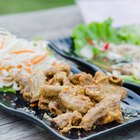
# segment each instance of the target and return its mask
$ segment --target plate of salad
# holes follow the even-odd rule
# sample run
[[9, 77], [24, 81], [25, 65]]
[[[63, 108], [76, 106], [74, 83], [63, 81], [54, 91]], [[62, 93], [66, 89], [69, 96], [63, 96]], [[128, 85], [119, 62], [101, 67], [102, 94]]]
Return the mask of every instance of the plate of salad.
[[101, 23], [95, 22], [93, 22], [88, 25], [80, 25], [75, 28], [72, 34], [72, 37], [74, 41], [74, 52], [79, 56], [94, 64], [108, 72], [116, 75], [121, 77], [124, 81], [131, 82], [138, 84], [140, 84], [140, 31], [140, 27], [139, 25], [135, 25], [123, 26], [119, 28], [114, 28], [112, 25], [112, 19], [107, 19]]
[[[62, 39], [58, 42], [60, 43], [54, 41], [56, 44], [56, 46], [51, 48], [53, 48], [63, 46], [63, 49], [68, 56], [70, 57], [74, 55], [76, 59], [79, 58], [93, 65], [98, 67], [102, 70], [109, 74], [112, 74], [120, 77], [125, 81], [123, 82], [131, 83], [139, 85], [140, 83], [140, 30], [140, 26], [138, 25], [129, 25], [116, 28], [113, 27], [113, 20], [109, 18], [102, 22], [93, 22], [87, 25], [83, 24], [79, 25], [74, 29], [72, 33], [71, 38], [67, 39]], [[67, 47], [72, 50], [70, 50], [70, 54], [68, 54], [66, 49], [68, 44], [67, 43], [72, 46]]]

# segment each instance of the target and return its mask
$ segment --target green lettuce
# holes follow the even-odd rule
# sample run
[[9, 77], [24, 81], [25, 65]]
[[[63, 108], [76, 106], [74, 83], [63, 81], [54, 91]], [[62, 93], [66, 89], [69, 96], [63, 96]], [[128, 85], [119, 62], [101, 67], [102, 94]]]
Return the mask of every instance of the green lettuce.
[[85, 46], [90, 44], [87, 43], [87, 39], [93, 40], [97, 40], [99, 43], [101, 39], [108, 42], [112, 42], [119, 43], [119, 41], [117, 35], [118, 30], [117, 29], [112, 27], [112, 19], [108, 18], [110, 19], [108, 19], [100, 23], [96, 22], [93, 22], [88, 25], [80, 24], [82, 25], [77, 26], [74, 30], [72, 34], [72, 38], [74, 39], [74, 48], [75, 48], [74, 50], [76, 54], [80, 55], [80, 50]]
[[75, 52], [76, 54], [80, 55], [80, 51], [84, 46], [89, 45], [87, 41], [87, 39], [90, 39], [91, 41], [96, 40], [100, 43], [100, 40], [104, 40], [106, 42], [111, 42], [116, 44], [125, 43], [130, 43], [136, 45], [140, 45], [140, 25], [135, 25], [123, 26], [120, 28], [114, 28], [112, 25], [113, 22], [112, 19], [109, 18], [102, 22], [92, 22], [89, 24], [88, 25], [82, 24], [76, 27], [73, 31], [72, 35], [71, 35], [74, 40], [74, 44]]
[[16, 89], [15, 91], [10, 85], [10, 87], [6, 87], [0, 88], [0, 92], [5, 92], [16, 93]]
[[140, 80], [136, 79], [134, 76], [130, 75], [123, 75], [119, 76], [125, 81], [130, 82], [137, 83], [135, 84], [140, 84]]
[[121, 27], [118, 31], [118, 36], [119, 40], [121, 40], [123, 42], [132, 43], [130, 44], [140, 45], [140, 25], [128, 25], [130, 26], [125, 26]]

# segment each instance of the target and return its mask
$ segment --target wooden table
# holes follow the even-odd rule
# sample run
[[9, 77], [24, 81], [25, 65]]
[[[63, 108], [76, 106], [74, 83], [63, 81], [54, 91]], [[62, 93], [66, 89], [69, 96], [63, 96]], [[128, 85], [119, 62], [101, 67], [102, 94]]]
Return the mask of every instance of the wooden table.
[[[8, 15], [4, 16], [0, 16], [0, 26], [5, 28], [12, 32], [12, 33], [16, 34], [20, 37], [31, 39], [35, 37], [40, 37], [44, 39], [48, 39], [57, 38], [68, 36], [70, 35], [73, 28], [77, 25], [83, 22], [77, 7], [75, 6], [71, 6], [67, 7], [54, 9], [36, 12], [20, 14]], [[45, 130], [45, 131], [41, 128], [30, 122], [22, 119], [15, 116], [13, 116], [2, 111], [0, 111], [0, 140], [48, 140], [52, 139], [53, 140], [57, 140], [57, 138], [48, 133], [49, 132]], [[95, 140], [139, 140], [140, 138], [140, 123], [137, 124], [124, 129], [105, 136], [97, 139]]]

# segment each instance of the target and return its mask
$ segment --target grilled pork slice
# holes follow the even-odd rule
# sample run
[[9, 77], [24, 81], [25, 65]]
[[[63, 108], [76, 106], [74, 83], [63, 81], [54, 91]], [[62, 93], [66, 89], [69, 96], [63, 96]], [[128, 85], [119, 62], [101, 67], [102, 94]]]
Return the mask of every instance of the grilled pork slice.
[[80, 96], [80, 94], [76, 95], [76, 93], [70, 93], [72, 92], [68, 89], [67, 89], [63, 90], [63, 91], [59, 93], [58, 97], [61, 102], [63, 105], [64, 106], [69, 109], [73, 111], [79, 111], [81, 113], [86, 113], [93, 105], [93, 104], [90, 99], [90, 98], [81, 94]]
[[48, 108], [52, 114], [57, 115], [59, 115], [63, 113], [63, 109], [62, 111], [59, 106], [60, 106], [59, 102], [56, 100], [51, 100], [48, 105]]
[[100, 72], [96, 72], [94, 77], [93, 80], [94, 78], [94, 83], [106, 84], [110, 83], [108, 82], [108, 78], [106, 74], [102, 72], [98, 71]]
[[59, 115], [51, 120], [57, 124], [57, 125], [61, 130], [61, 132], [68, 132], [70, 129], [75, 128], [80, 128], [78, 125], [82, 118], [82, 116], [79, 112], [75, 111], [73, 112], [69, 112]]
[[53, 85], [62, 85], [60, 86], [65, 85], [70, 85], [69, 77], [68, 77], [66, 72], [60, 72], [56, 73], [53, 77], [54, 78], [49, 79], [49, 82], [48, 80], [46, 84]]
[[44, 86], [45, 80], [46, 79], [44, 73], [42, 72], [37, 72], [33, 74], [29, 77], [22, 75], [20, 74], [22, 73], [18, 73], [15, 77], [15, 80], [19, 85], [21, 88], [21, 92], [23, 93], [23, 97], [28, 101], [33, 102], [38, 101], [40, 97], [40, 88], [43, 84]]
[[96, 124], [96, 123], [99, 124], [104, 124], [114, 121], [118, 121], [116, 122], [121, 123], [122, 121], [122, 113], [120, 107], [120, 103], [121, 95], [119, 94], [116, 94], [109, 96], [105, 98], [94, 107], [93, 107], [89, 110], [88, 111], [82, 119], [82, 123], [81, 121], [80, 126], [86, 130], [87, 132], [87, 130], [91, 130], [92, 126]]
[[88, 74], [83, 72], [83, 73], [73, 75], [70, 77], [70, 81], [75, 85], [79, 85], [84, 86], [85, 85], [89, 85], [93, 84], [93, 78], [91, 74]]
[[48, 85], [44, 84], [46, 85], [41, 86], [41, 94], [43, 97], [47, 97], [58, 96], [58, 95], [63, 89], [67, 87], [68, 86], [58, 86], [52, 85]]
[[104, 98], [103, 85], [101, 84], [92, 84], [94, 85], [90, 85], [85, 87], [85, 91], [86, 95], [87, 95], [91, 98], [98, 102], [102, 100]]
[[[40, 95], [41, 94], [38, 105], [41, 109], [45, 110], [48, 109], [48, 105], [50, 105], [49, 102], [52, 102], [52, 98], [57, 98], [58, 94], [65, 88], [66, 88], [66, 86], [52, 85], [46, 85], [46, 84], [42, 86], [41, 87], [40, 93], [41, 91]], [[58, 113], [53, 113], [53, 114], [57, 114]], [[55, 110], [53, 111], [55, 112]], [[57, 110], [56, 112], [58, 112]], [[54, 101], [53, 102], [54, 104]]]
[[118, 77], [111, 75], [113, 76], [109, 76], [108, 79], [111, 84], [116, 84], [114, 85], [122, 86], [123, 81], [122, 83], [122, 81], [123, 80]]
[[85, 91], [86, 95], [87, 95], [91, 98], [98, 102], [99, 102], [107, 96], [112, 96], [114, 94], [120, 94], [121, 96], [121, 100], [123, 100], [126, 96], [127, 92], [125, 88], [119, 86], [108, 84], [102, 85], [104, 84], [97, 84], [99, 83], [91, 85], [85, 87]]
[[64, 64], [58, 64], [60, 65], [56, 65], [45, 71], [45, 75], [47, 78], [48, 81], [49, 79], [53, 78], [54, 75], [60, 72], [65, 72], [67, 75], [67, 77], [70, 73], [70, 67], [68, 65]]

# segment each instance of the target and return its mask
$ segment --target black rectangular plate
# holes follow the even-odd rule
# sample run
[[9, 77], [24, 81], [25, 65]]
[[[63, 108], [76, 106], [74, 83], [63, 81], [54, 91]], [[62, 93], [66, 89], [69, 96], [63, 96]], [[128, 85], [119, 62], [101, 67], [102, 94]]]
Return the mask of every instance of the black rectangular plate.
[[[49, 116], [50, 114], [50, 112], [48, 111], [44, 111], [40, 109], [37, 107], [31, 108], [28, 102], [24, 100], [21, 94], [17, 93], [16, 94], [10, 93], [0, 93], [0, 109], [7, 112], [21, 117], [29, 120], [33, 122], [47, 130], [57, 137], [62, 140], [63, 138], [64, 140], [71, 139], [69, 140], [74, 139], [82, 138], [84, 140], [91, 139], [95, 138], [99, 136], [103, 136], [105, 134], [110, 133], [117, 130], [133, 124], [139, 121], [140, 121], [140, 108], [139, 110], [140, 102], [140, 96], [130, 90], [128, 90], [128, 94], [127, 97], [121, 104], [123, 114], [123, 118], [125, 118], [129, 116], [130, 119], [123, 119], [125, 120], [122, 124], [118, 124], [114, 122], [105, 125], [99, 126], [97, 126], [97, 128], [90, 131], [85, 132], [84, 130], [80, 130], [74, 129], [69, 132], [71, 133], [67, 133], [63, 135], [61, 134], [60, 133], [55, 125], [56, 124], [54, 124], [47, 120], [44, 120], [43, 117], [44, 113], [48, 113]], [[73, 68], [71, 69], [73, 73], [78, 73], [81, 71], [77, 70], [79, 69]], [[78, 135], [79, 133], [80, 131], [80, 135]]]

